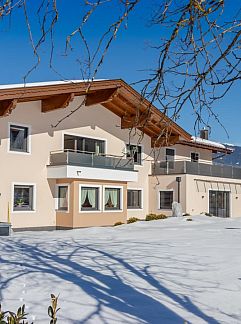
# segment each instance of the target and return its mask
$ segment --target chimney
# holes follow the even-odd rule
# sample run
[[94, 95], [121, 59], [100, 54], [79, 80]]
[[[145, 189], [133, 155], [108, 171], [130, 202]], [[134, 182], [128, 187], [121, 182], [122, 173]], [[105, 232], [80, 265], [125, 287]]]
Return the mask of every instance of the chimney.
[[209, 133], [208, 129], [204, 129], [206, 128], [200, 130], [200, 138], [207, 140], [208, 140], [208, 137]]

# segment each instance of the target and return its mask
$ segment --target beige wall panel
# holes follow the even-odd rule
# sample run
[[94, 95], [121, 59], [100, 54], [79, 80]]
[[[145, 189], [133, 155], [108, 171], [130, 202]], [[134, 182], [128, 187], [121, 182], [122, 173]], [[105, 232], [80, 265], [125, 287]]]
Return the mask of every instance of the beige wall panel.
[[[63, 134], [66, 133], [105, 139], [107, 142], [106, 153], [114, 155], [123, 156], [125, 152], [125, 147], [126, 143], [138, 144], [140, 141], [143, 146], [143, 160], [151, 153], [150, 142], [150, 138], [145, 135], [143, 139], [140, 132], [131, 132], [127, 129], [121, 129], [121, 121], [119, 117], [100, 105], [89, 107], [82, 107], [74, 114], [65, 120], [57, 127], [51, 127], [81, 103], [82, 98], [76, 97], [67, 109], [61, 109], [46, 113], [41, 113], [41, 102], [36, 102], [20, 103], [10, 116], [0, 119], [0, 156], [1, 160], [0, 179], [0, 221], [7, 221], [8, 201], [12, 206], [12, 183], [17, 182], [36, 185], [36, 209], [34, 213], [15, 212], [11, 213], [11, 220], [14, 228], [27, 227], [56, 226], [56, 218], [54, 194], [55, 190], [55, 180], [48, 181], [47, 176], [46, 167], [49, 163], [49, 152], [63, 149]], [[16, 124], [22, 124], [31, 126], [31, 154], [23, 154], [8, 152], [8, 126], [9, 122]], [[134, 188], [139, 187], [143, 189], [145, 197], [148, 197], [149, 193], [147, 176], [150, 171], [150, 161], [145, 160], [142, 166], [136, 166], [135, 168], [140, 170], [140, 175], [137, 183], [131, 183], [130, 186]], [[70, 223], [64, 216], [59, 214], [57, 220], [62, 222]], [[144, 217], [148, 208], [148, 199], [145, 198], [146, 209], [139, 215]], [[115, 219], [123, 218], [120, 213]], [[90, 221], [86, 220], [86, 224]], [[132, 217], [133, 212], [130, 212]]]
[[[176, 181], [176, 175], [162, 175], [164, 176], [150, 176], [149, 179], [149, 204], [150, 202], [149, 212], [158, 214], [163, 213], [167, 215], [167, 216], [171, 216], [173, 211], [169, 210], [161, 209], [159, 207], [159, 191], [172, 190], [173, 192], [174, 201], [177, 201], [178, 197], [178, 185]], [[181, 175], [180, 191], [180, 200], [182, 207], [184, 213], [186, 209], [186, 197], [185, 193], [186, 189], [186, 177], [185, 175]]]

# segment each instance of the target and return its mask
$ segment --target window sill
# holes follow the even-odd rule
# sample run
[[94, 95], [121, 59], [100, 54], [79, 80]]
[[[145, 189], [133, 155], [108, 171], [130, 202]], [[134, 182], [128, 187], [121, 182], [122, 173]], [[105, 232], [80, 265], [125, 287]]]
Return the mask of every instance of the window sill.
[[21, 213], [19, 214], [26, 213], [36, 213], [36, 210], [12, 210], [12, 213], [16, 214], [14, 213]]
[[16, 151], [8, 150], [8, 153], [14, 154], [27, 155], [31, 155], [31, 152], [26, 152]]

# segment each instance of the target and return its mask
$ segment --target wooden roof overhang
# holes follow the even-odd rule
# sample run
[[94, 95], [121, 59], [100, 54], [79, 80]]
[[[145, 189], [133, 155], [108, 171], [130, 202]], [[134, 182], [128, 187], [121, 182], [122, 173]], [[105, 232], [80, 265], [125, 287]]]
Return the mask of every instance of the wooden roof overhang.
[[89, 107], [96, 104], [100, 104], [117, 115], [121, 118], [121, 128], [126, 129], [136, 128], [151, 137], [152, 147], [168, 146], [175, 144], [181, 140], [190, 141], [192, 136], [162, 113], [130, 86], [122, 80], [116, 80], [101, 80], [89, 82], [71, 82], [43, 85], [39, 84], [34, 86], [28, 86], [3, 89], [0, 89], [0, 117], [8, 116], [17, 105], [17, 103], [40, 100], [42, 112], [44, 113], [58, 109], [67, 107], [75, 96], [85, 96], [85, 106]]
[[206, 149], [210, 150], [214, 153], [219, 153], [230, 154], [234, 151], [233, 150], [225, 147], [226, 148], [222, 147], [224, 148], [218, 146], [214, 146], [203, 143], [199, 143], [194, 141], [188, 141], [180, 140], [178, 144], [185, 145], [198, 148]]

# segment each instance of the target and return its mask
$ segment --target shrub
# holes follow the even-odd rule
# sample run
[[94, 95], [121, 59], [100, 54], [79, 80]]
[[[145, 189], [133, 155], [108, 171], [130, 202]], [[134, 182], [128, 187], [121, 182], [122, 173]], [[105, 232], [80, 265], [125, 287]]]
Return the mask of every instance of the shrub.
[[120, 222], [117, 222], [113, 225], [116, 226], [123, 225], [125, 223], [118, 221]]
[[145, 220], [147, 221], [158, 220], [162, 219], [166, 219], [168, 217], [164, 214], [160, 214], [156, 215], [158, 214], [151, 214], [153, 213], [147, 215]]
[[191, 218], [187, 218], [186, 221], [193, 221], [193, 219]]
[[132, 217], [127, 220], [127, 224], [133, 223], [139, 221], [140, 221], [140, 219], [135, 217]]
[[212, 214], [211, 214], [207, 212], [203, 213], [207, 216], [212, 217]]
[[183, 216], [190, 216], [190, 214], [188, 213], [184, 213]]
[[[15, 313], [11, 311], [2, 311], [1, 306], [0, 304], [0, 323], [3, 324], [28, 324], [27, 319], [27, 313], [25, 313], [25, 305], [22, 306], [18, 308], [17, 312]], [[57, 322], [57, 315], [56, 315], [59, 310], [59, 308], [57, 308], [58, 301], [58, 297], [54, 296], [56, 295], [51, 294], [51, 304], [48, 308], [48, 314], [51, 319], [49, 324], [56, 324]]]

